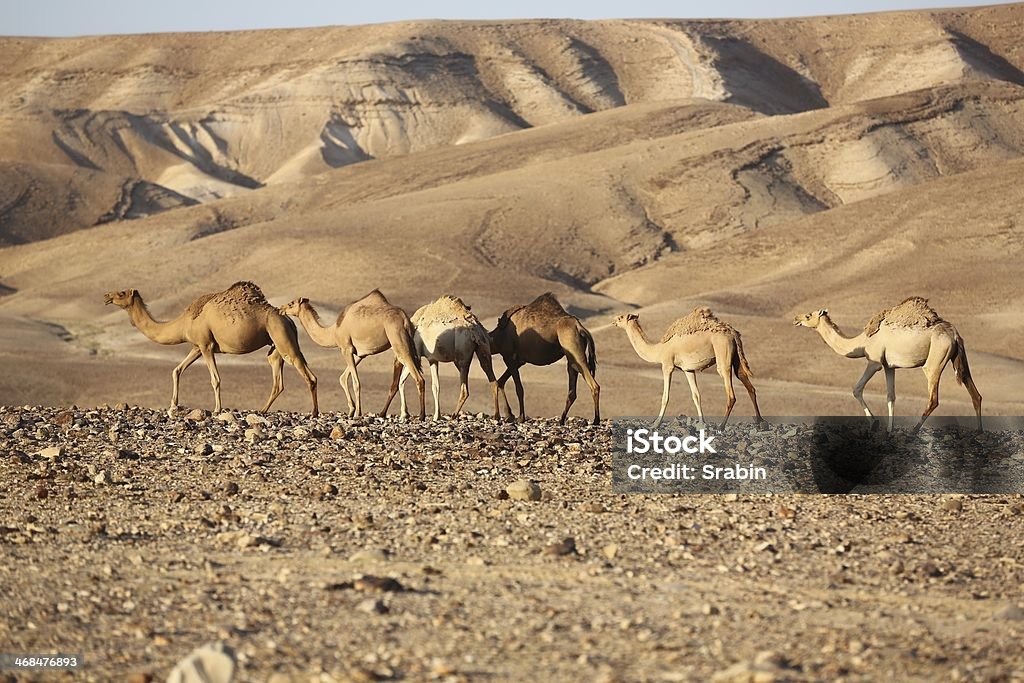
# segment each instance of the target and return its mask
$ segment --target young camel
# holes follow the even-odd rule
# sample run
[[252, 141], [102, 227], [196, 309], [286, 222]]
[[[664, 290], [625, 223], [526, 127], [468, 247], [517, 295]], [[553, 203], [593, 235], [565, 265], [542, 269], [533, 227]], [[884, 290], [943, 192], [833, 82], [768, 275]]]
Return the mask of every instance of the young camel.
[[663, 375], [663, 394], [659, 415], [654, 424], [655, 428], [662, 422], [669, 400], [672, 375], [677, 368], [684, 372], [691, 390], [691, 396], [700, 420], [704, 419], [696, 373], [714, 365], [723, 380], [727, 401], [722, 427], [727, 423], [736, 401], [732, 380], [733, 372], [745, 387], [751, 399], [757, 422], [762, 420], [756, 397], [756, 392], [751, 380], [752, 374], [744, 353], [740, 333], [729, 325], [717, 319], [709, 308], [697, 308], [689, 314], [675, 321], [668, 329], [659, 343], [651, 342], [642, 329], [637, 314], [620, 315], [612, 324], [624, 329], [634, 349], [644, 361], [661, 364]]
[[[440, 419], [439, 384], [438, 364], [450, 362], [455, 364], [459, 371], [461, 384], [460, 395], [454, 414], [459, 415], [469, 395], [468, 378], [471, 364], [475, 355], [491, 385], [494, 404], [494, 418], [500, 421], [497, 383], [493, 372], [489, 336], [468, 305], [457, 297], [446, 295], [417, 310], [411, 318], [414, 329], [413, 342], [419, 356], [427, 359], [431, 373], [431, 387], [435, 405], [434, 420]], [[391, 389], [384, 409], [386, 413], [396, 392], [400, 393], [401, 414], [406, 415], [404, 384], [410, 373], [404, 365], [396, 361]]]
[[[420, 401], [420, 419], [425, 418], [424, 382], [412, 339], [413, 330], [408, 316], [401, 308], [391, 305], [380, 291], [375, 289], [364, 297], [346, 306], [333, 326], [323, 326], [317, 313], [307, 298], [298, 298], [280, 308], [283, 314], [297, 317], [310, 338], [319, 346], [340, 349], [347, 367], [338, 378], [347, 399], [349, 417], [362, 415], [361, 402], [361, 389], [357, 367], [365, 357], [393, 349], [398, 362], [408, 368], [416, 383]], [[348, 378], [352, 382], [352, 394], [349, 389]]]
[[512, 411], [503, 387], [510, 377], [514, 380], [519, 404], [520, 420], [525, 422], [524, 393], [519, 370], [525, 364], [545, 366], [556, 362], [564, 356], [567, 360], [568, 382], [568, 395], [560, 421], [564, 425], [569, 410], [576, 398], [577, 379], [582, 374], [591, 391], [594, 405], [594, 426], [600, 422], [600, 387], [596, 380], [596, 351], [592, 336], [578, 319], [566, 312], [552, 293], [545, 293], [529, 304], [512, 308], [502, 314], [495, 329], [490, 332], [491, 352], [502, 356], [507, 368], [497, 382], [508, 417], [512, 420]]
[[887, 387], [888, 431], [894, 430], [895, 370], [899, 368], [922, 368], [927, 379], [929, 399], [921, 418], [912, 431], [917, 432], [938, 405], [938, 391], [941, 374], [951, 360], [957, 382], [965, 386], [971, 397], [977, 417], [978, 431], [982, 430], [981, 402], [982, 398], [973, 381], [963, 340], [953, 325], [941, 319], [922, 297], [912, 297], [874, 316], [862, 333], [854, 337], [845, 337], [830, 319], [826, 309], [795, 317], [793, 325], [813, 328], [833, 351], [848, 358], [867, 358], [867, 367], [852, 392], [868, 418], [874, 418], [863, 396], [864, 387], [878, 371], [884, 369]]
[[308, 367], [299, 347], [296, 326], [267, 302], [260, 289], [252, 282], [237, 282], [225, 291], [198, 297], [179, 317], [167, 322], [154, 321], [139, 292], [133, 289], [106, 293], [106, 304], [114, 304], [127, 311], [133, 325], [151, 340], [168, 346], [189, 342], [193, 347], [185, 358], [172, 372], [172, 392], [169, 414], [173, 414], [178, 404], [179, 379], [182, 372], [202, 356], [209, 370], [215, 398], [215, 412], [221, 412], [220, 377], [215, 358], [216, 353], [246, 354], [269, 345], [268, 361], [272, 369], [273, 383], [269, 398], [261, 412], [266, 412], [283, 390], [282, 366], [285, 361], [294, 366], [309, 388], [313, 403], [312, 416], [318, 415], [316, 377]]

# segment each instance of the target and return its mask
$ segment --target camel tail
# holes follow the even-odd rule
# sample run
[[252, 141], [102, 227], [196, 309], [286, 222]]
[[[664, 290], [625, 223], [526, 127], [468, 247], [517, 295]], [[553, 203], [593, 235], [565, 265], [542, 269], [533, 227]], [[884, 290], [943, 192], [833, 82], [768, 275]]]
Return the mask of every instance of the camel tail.
[[585, 339], [585, 349], [587, 365], [593, 377], [596, 377], [597, 362], [596, 357], [596, 345], [590, 332], [583, 328]]
[[972, 377], [967, 355], [965, 344], [958, 332], [954, 329], [954, 355], [952, 359], [952, 363], [956, 379], [959, 385], [963, 385], [971, 381]]
[[421, 357], [415, 343], [415, 330], [410, 320], [407, 317], [404, 323], [404, 328], [406, 332], [406, 337], [408, 349], [413, 359], [414, 364], [417, 370], [422, 375], [422, 368]]
[[744, 377], [749, 380], [754, 376], [748, 362], [743, 347], [740, 333], [736, 331], [735, 338], [736, 348], [737, 352], [734, 357], [733, 362], [733, 370], [738, 377]]

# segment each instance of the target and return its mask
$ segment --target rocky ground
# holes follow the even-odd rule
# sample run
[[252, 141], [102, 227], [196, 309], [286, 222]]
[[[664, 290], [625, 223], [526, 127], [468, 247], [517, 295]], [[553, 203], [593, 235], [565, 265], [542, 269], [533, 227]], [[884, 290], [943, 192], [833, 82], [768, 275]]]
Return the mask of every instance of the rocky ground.
[[[575, 420], [564, 428], [546, 420], [500, 425], [480, 417], [420, 423], [291, 414], [189, 413], [173, 418], [156, 411], [120, 406], [114, 409], [0, 408], [0, 642], [7, 653], [83, 653], [86, 665], [74, 680], [164, 680], [177, 660], [204, 643], [222, 642], [237, 652], [240, 681], [484, 680], [723, 681], [774, 680], [1019, 680], [1023, 678], [1024, 499], [1018, 495], [965, 496], [623, 495], [611, 493], [611, 429]], [[62, 674], [0, 673], [0, 680], [62, 680]]]

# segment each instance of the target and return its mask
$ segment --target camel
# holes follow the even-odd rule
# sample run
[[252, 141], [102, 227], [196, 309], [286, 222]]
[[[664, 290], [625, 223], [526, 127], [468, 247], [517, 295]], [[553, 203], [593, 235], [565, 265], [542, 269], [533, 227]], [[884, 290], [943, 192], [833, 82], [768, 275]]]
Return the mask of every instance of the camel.
[[[470, 307], [457, 297], [446, 295], [417, 310], [411, 319], [414, 329], [413, 342], [418, 355], [427, 359], [431, 373], [431, 386], [435, 407], [433, 419], [440, 420], [439, 383], [438, 364], [452, 362], [459, 369], [461, 388], [454, 415], [459, 415], [469, 395], [468, 380], [471, 363], [475, 356], [491, 384], [494, 403], [494, 418], [500, 421], [497, 383], [493, 371], [489, 337]], [[400, 392], [401, 411], [405, 415], [404, 383], [410, 373], [404, 365], [396, 361], [391, 389], [384, 409], [386, 413], [396, 392]]]
[[826, 309], [795, 317], [793, 325], [813, 328], [833, 351], [848, 358], [867, 358], [867, 367], [852, 392], [869, 419], [874, 418], [863, 396], [863, 390], [870, 379], [881, 369], [885, 370], [890, 433], [894, 429], [895, 369], [921, 367], [927, 379], [929, 395], [927, 406], [913, 431], [917, 432], [937, 406], [939, 382], [947, 363], [952, 362], [957, 382], [965, 386], [971, 397], [977, 415], [978, 431], [982, 431], [981, 397], [973, 381], [963, 340], [953, 325], [941, 319], [922, 297], [910, 297], [899, 304], [874, 316], [862, 333], [854, 337], [845, 337], [830, 318]]
[[692, 398], [700, 421], [704, 419], [696, 373], [714, 365], [723, 380], [727, 401], [725, 415], [720, 427], [725, 427], [736, 401], [732, 380], [733, 372], [745, 387], [751, 399], [757, 421], [762, 422], [750, 368], [745, 356], [740, 333], [731, 326], [715, 317], [710, 308], [696, 308], [688, 315], [678, 319], [667, 329], [660, 342], [654, 343], [649, 340], [641, 327], [637, 314], [618, 315], [613, 325], [624, 329], [636, 353], [645, 361], [661, 364], [663, 375], [663, 391], [660, 412], [653, 426], [657, 427], [663, 420], [669, 400], [672, 375], [677, 368], [683, 371], [689, 383]]
[[[318, 314], [307, 298], [297, 298], [279, 309], [284, 314], [297, 317], [310, 338], [319, 346], [340, 349], [347, 367], [338, 378], [347, 399], [349, 417], [362, 415], [361, 388], [356, 366], [366, 357], [393, 349], [398, 362], [408, 368], [416, 383], [420, 401], [420, 419], [425, 418], [424, 382], [412, 338], [413, 328], [405, 311], [391, 304], [379, 290], [375, 289], [360, 299], [347, 305], [332, 326], [322, 325]], [[353, 386], [350, 394], [349, 378]], [[381, 415], [386, 415], [387, 406]]]
[[510, 377], [514, 380], [519, 404], [520, 420], [525, 422], [524, 393], [519, 370], [525, 363], [540, 366], [553, 364], [564, 356], [567, 360], [568, 382], [568, 396], [559, 423], [565, 424], [568, 412], [575, 400], [578, 376], [582, 374], [591, 391], [594, 405], [594, 426], [600, 422], [600, 387], [596, 380], [596, 351], [593, 338], [579, 320], [565, 311], [554, 296], [549, 292], [538, 297], [529, 304], [512, 308], [502, 314], [495, 329], [489, 333], [492, 354], [501, 354], [507, 368], [497, 382], [508, 417], [512, 420], [512, 411], [503, 387]]
[[294, 366], [309, 388], [312, 399], [312, 416], [318, 415], [317, 379], [307, 365], [299, 346], [297, 330], [293, 322], [268, 303], [259, 287], [250, 282], [237, 282], [223, 292], [207, 294], [194, 300], [182, 314], [169, 322], [158, 322], [153, 319], [141, 295], [134, 288], [105, 294], [106, 305], [114, 304], [127, 311], [133, 325], [151, 340], [168, 346], [189, 342], [193, 347], [185, 358], [172, 372], [172, 392], [169, 414], [173, 415], [177, 407], [180, 375], [202, 355], [209, 370], [215, 399], [214, 412], [221, 413], [220, 377], [215, 358], [216, 353], [247, 354], [269, 345], [268, 361], [273, 372], [273, 383], [270, 395], [261, 412], [266, 412], [284, 389], [282, 371], [284, 361]]

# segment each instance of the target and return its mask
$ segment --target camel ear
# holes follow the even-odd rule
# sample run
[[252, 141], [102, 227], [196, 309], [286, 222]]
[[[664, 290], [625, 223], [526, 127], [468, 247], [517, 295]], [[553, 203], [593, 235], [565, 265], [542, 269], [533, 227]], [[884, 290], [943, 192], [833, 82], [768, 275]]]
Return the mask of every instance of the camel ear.
[[820, 317], [828, 314], [828, 310], [826, 309], [820, 309], [818, 313]]
[[630, 313], [632, 314], [627, 314], [627, 320], [638, 320], [638, 314], [634, 314]]
[[133, 299], [136, 295], [136, 290], [134, 289], [129, 289], [127, 293], [128, 297]]
[[300, 305], [309, 303], [309, 299], [304, 297], [300, 297], [298, 301]]

